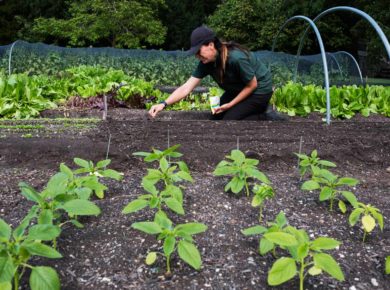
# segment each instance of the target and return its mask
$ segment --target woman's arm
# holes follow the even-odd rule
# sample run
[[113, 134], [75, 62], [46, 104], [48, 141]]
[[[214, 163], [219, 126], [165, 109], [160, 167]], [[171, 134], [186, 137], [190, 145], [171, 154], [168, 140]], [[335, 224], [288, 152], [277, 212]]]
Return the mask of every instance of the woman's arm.
[[241, 91], [233, 100], [228, 103], [225, 104], [220, 107], [215, 109], [215, 114], [221, 113], [228, 110], [237, 104], [245, 99], [250, 95], [251, 95], [253, 91], [257, 88], [257, 80], [255, 75], [252, 79]]
[[[181, 100], [189, 94], [201, 81], [201, 79], [197, 78], [191, 76], [184, 84], [176, 89], [165, 101], [165, 102], [168, 106], [175, 103]], [[149, 111], [149, 115], [154, 118], [158, 113], [164, 109], [165, 105], [164, 103], [159, 104], [153, 105]]]

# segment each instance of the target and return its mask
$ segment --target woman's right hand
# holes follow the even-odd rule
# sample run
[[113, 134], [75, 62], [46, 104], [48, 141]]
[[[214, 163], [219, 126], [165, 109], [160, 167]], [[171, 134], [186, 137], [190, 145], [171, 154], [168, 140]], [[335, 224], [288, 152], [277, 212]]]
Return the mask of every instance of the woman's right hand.
[[157, 104], [152, 106], [149, 111], [149, 115], [153, 118], [161, 111], [164, 109], [165, 106], [162, 102], [162, 104]]

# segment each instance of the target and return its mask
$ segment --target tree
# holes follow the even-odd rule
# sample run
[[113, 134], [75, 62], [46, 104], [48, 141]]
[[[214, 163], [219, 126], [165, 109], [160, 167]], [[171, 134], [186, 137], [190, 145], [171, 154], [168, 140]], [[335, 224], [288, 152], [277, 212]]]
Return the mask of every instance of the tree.
[[136, 48], [140, 48], [152, 45], [159, 45], [163, 43], [166, 35], [166, 29], [157, 17], [158, 9], [165, 2], [162, 0], [120, 0], [114, 1], [98, 0], [68, 1], [68, 13], [69, 17], [63, 19], [49, 18], [36, 18], [32, 30], [43, 38], [52, 36], [58, 39], [67, 40], [68, 44], [72, 46], [79, 46], [94, 45], [97, 43], [101, 45], [109, 45], [113, 47]]

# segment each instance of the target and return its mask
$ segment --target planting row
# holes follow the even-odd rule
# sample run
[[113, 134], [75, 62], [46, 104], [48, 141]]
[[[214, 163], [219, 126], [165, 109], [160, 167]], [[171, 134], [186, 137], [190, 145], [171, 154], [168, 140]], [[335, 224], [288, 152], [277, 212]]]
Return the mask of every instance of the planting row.
[[[95, 165], [90, 161], [75, 158], [74, 162], [80, 167], [73, 170], [64, 164], [60, 164], [60, 171], [51, 178], [43, 191], [39, 192], [24, 182], [19, 184], [22, 194], [29, 200], [35, 203], [18, 226], [14, 230], [4, 220], [0, 219], [0, 289], [18, 289], [19, 281], [28, 268], [31, 269], [30, 280], [30, 289], [60, 289], [60, 282], [56, 271], [51, 267], [29, 265], [29, 261], [34, 255], [50, 258], [60, 258], [61, 254], [57, 250], [57, 240], [64, 225], [72, 224], [79, 228], [83, 226], [78, 220], [78, 216], [99, 215], [101, 211], [93, 201], [93, 197], [102, 198], [107, 187], [101, 182], [101, 178], [121, 179], [123, 174], [111, 169], [106, 169], [111, 160], [100, 161]], [[321, 237], [311, 240], [306, 231], [290, 225], [284, 213], [280, 212], [273, 221], [262, 224], [262, 209], [266, 201], [274, 198], [276, 194], [268, 177], [257, 168], [259, 160], [248, 158], [239, 150], [232, 150], [230, 154], [215, 167], [214, 175], [230, 178], [223, 190], [238, 194], [244, 192], [248, 196], [253, 192], [252, 207], [259, 207], [259, 224], [242, 230], [243, 235], [259, 235], [259, 254], [264, 255], [271, 253], [275, 258], [277, 252], [279, 257], [273, 264], [268, 273], [268, 285], [279, 285], [298, 275], [300, 279], [300, 289], [303, 289], [305, 275], [318, 275], [324, 272], [338, 280], [344, 280], [344, 275], [338, 263], [327, 251], [337, 248], [340, 244], [337, 240], [327, 237]], [[162, 253], [151, 251], [147, 253], [145, 262], [149, 265], [153, 264], [161, 254], [166, 260], [166, 275], [171, 276], [171, 257], [176, 252], [181, 259], [196, 270], [201, 268], [202, 260], [193, 236], [208, 230], [206, 225], [195, 222], [174, 225], [171, 214], [184, 215], [185, 182], [194, 182], [185, 162], [178, 159], [183, 155], [177, 151], [179, 144], [162, 151], [154, 149], [150, 152], [138, 152], [133, 154], [143, 158], [150, 166], [142, 180], [142, 186], [146, 193], [141, 195], [123, 208], [122, 213], [131, 214], [147, 208], [155, 212], [153, 220], [139, 221], [133, 223], [131, 227], [142, 232], [153, 235], [162, 242]], [[336, 201], [341, 212], [346, 214], [348, 203], [353, 207], [348, 219], [351, 227], [360, 222], [363, 229], [363, 243], [368, 235], [377, 225], [383, 231], [384, 221], [379, 209], [358, 201], [354, 193], [346, 189], [357, 184], [358, 180], [347, 177], [341, 177], [333, 173], [329, 169], [337, 166], [332, 162], [320, 159], [315, 149], [310, 155], [297, 153], [300, 163], [301, 179], [311, 176], [301, 184], [303, 190], [320, 190], [319, 201], [329, 201], [331, 212]], [[390, 274], [390, 256], [385, 261], [386, 273]]]

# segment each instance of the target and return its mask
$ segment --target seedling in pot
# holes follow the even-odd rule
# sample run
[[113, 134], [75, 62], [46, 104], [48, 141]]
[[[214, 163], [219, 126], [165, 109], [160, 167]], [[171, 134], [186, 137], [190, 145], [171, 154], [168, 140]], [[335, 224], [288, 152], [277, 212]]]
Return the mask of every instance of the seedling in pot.
[[361, 216], [360, 222], [361, 221], [364, 233], [363, 238], [364, 243], [366, 238], [367, 233], [372, 232], [378, 223], [380, 230], [383, 231], [384, 225], [383, 217], [378, 208], [374, 207], [369, 204], [365, 204], [357, 201], [355, 208], [351, 213], [349, 217], [349, 222], [352, 227], [358, 222]]
[[[305, 230], [299, 230], [290, 226], [286, 228], [285, 233], [268, 233], [263, 236], [276, 244], [286, 248], [290, 256], [288, 257], [282, 257], [275, 261], [268, 274], [267, 280], [269, 285], [274, 286], [282, 284], [296, 276], [298, 273], [300, 281], [300, 290], [304, 290], [304, 279], [307, 274], [314, 276], [325, 272], [334, 278], [340, 281], [344, 281], [344, 275], [339, 265], [330, 254], [322, 252], [325, 250], [330, 250], [336, 248], [340, 245], [340, 242], [331, 238], [321, 237], [312, 241], [311, 242]], [[295, 244], [291, 245], [294, 241], [295, 239]]]
[[135, 200], [129, 203], [122, 211], [122, 213], [127, 214], [136, 212], [146, 207], [152, 208], [152, 209], [156, 208], [158, 211], [162, 211], [162, 205], [164, 204], [170, 209], [176, 213], [182, 215], [184, 214], [182, 192], [180, 188], [173, 185], [169, 185], [160, 193], [153, 184], [147, 182], [143, 184], [143, 188], [149, 193], [140, 196]]
[[245, 154], [241, 151], [237, 149], [231, 151], [231, 154], [225, 157], [232, 161], [228, 161], [224, 160], [219, 163], [213, 173], [216, 176], [228, 176], [232, 178], [224, 188], [225, 192], [230, 190], [236, 194], [240, 193], [245, 186], [246, 193], [248, 197], [249, 195], [248, 178], [252, 178], [260, 181], [265, 184], [270, 184], [270, 182], [266, 175], [257, 169], [256, 166], [258, 165], [259, 161], [255, 159], [246, 158]]
[[262, 212], [264, 204], [266, 199], [270, 199], [274, 197], [275, 193], [273, 189], [270, 185], [262, 183], [261, 185], [255, 184], [252, 190], [254, 194], [251, 205], [254, 207], [259, 207], [259, 223], [263, 222], [262, 221]]
[[310, 155], [301, 154], [297, 153], [293, 153], [300, 159], [299, 165], [299, 169], [300, 173], [302, 179], [306, 173], [307, 172], [311, 173], [311, 175], [314, 175], [313, 168], [314, 167], [320, 168], [321, 169], [325, 167], [336, 167], [336, 164], [332, 162], [325, 160], [321, 160], [318, 156], [317, 150], [313, 150]]
[[58, 226], [47, 224], [30, 226], [31, 219], [37, 218], [38, 206], [33, 206], [27, 215], [18, 226], [14, 230], [2, 219], [0, 219], [0, 289], [12, 290], [12, 285], [14, 290], [19, 289], [19, 282], [25, 272], [26, 268], [30, 268], [31, 272], [29, 281], [31, 290], [51, 289], [54, 290], [60, 289], [60, 281], [56, 270], [50, 267], [42, 266], [33, 266], [27, 263], [34, 256], [40, 256], [53, 259], [62, 257], [60, 253], [53, 248], [43, 243], [43, 241], [49, 241], [55, 239], [59, 236], [61, 231]]
[[304, 182], [302, 186], [302, 190], [313, 190], [320, 189], [320, 193], [319, 197], [320, 201], [330, 200], [330, 211], [333, 211], [333, 205], [335, 200], [338, 200], [338, 206], [341, 212], [344, 213], [346, 212], [346, 205], [344, 201], [339, 198], [342, 196], [353, 206], [356, 206], [357, 202], [356, 196], [352, 192], [343, 190], [340, 188], [347, 186], [354, 186], [360, 182], [356, 179], [347, 177], [340, 177], [325, 169], [314, 168], [314, 174], [311, 180]]
[[271, 251], [274, 257], [276, 257], [276, 245], [270, 240], [265, 237], [265, 234], [270, 233], [284, 233], [285, 229], [288, 225], [288, 222], [286, 218], [284, 213], [281, 211], [276, 217], [274, 221], [268, 223], [268, 228], [260, 225], [253, 226], [241, 231], [245, 236], [258, 235], [262, 235], [259, 241], [259, 254], [264, 255]]
[[[158, 212], [155, 216], [154, 222], [137, 222], [132, 224], [133, 228], [149, 234], [158, 235], [156, 240], [163, 240], [163, 252], [166, 259], [166, 275], [171, 276], [171, 270], [170, 259], [172, 254], [177, 250], [178, 254], [181, 259], [192, 267], [197, 270], [201, 269], [202, 261], [199, 251], [194, 243], [193, 235], [207, 231], [207, 226], [200, 223], [191, 223], [181, 224], [174, 227], [171, 220], [162, 212]], [[146, 261], [149, 265], [153, 264], [157, 257], [157, 252], [149, 252]]]

